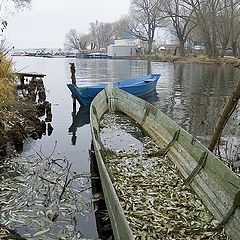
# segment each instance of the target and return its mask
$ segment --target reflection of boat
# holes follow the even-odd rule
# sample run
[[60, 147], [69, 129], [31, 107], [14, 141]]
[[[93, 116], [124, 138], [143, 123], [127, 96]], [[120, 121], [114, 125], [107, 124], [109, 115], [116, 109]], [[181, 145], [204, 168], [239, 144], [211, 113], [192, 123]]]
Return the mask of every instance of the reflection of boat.
[[[156, 85], [158, 80], [160, 76], [160, 74], [152, 74], [141, 77], [115, 82], [112, 84], [128, 92], [137, 96], [142, 97], [146, 96], [153, 92], [156, 88]], [[93, 98], [108, 84], [105, 83], [97, 85], [77, 88], [75, 85], [71, 84], [67, 84], [68, 87], [72, 93], [76, 98], [81, 105], [89, 105], [93, 99]]]
[[101, 141], [99, 131], [99, 121], [105, 112], [110, 109], [114, 109], [127, 115], [140, 124], [156, 142], [162, 150], [158, 153], [160, 157], [166, 155], [176, 166], [184, 179], [186, 184], [191, 186], [194, 191], [202, 201], [209, 211], [217, 221], [219, 230], [223, 225], [227, 233], [235, 240], [240, 239], [240, 188], [240, 179], [211, 152], [198, 141], [159, 110], [147, 102], [115, 87], [109, 86], [106, 90], [99, 93], [92, 102], [90, 110], [90, 121], [94, 147], [104, 195], [115, 239], [134, 239], [131, 229], [127, 220], [112, 182], [111, 174], [108, 167], [105, 165], [106, 161], [106, 152]]
[[81, 127], [85, 125], [85, 124], [89, 124], [90, 122], [90, 110], [89, 106], [80, 106], [78, 113], [74, 116], [73, 115], [73, 120], [72, 124], [69, 128], [69, 132], [75, 132], [79, 126], [80, 127]]

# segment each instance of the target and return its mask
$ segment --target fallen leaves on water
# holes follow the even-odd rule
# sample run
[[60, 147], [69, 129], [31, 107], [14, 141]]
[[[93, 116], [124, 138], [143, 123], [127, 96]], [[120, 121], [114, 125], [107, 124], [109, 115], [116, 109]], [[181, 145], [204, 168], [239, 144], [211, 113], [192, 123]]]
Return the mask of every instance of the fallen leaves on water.
[[24, 237], [28, 239], [59, 239], [79, 239], [83, 236], [77, 227], [79, 216], [91, 214], [94, 210], [91, 198], [91, 176], [86, 174], [77, 174], [71, 171], [71, 165], [65, 158], [58, 154], [54, 154], [49, 158], [35, 158], [37, 157], [30, 158], [16, 157], [12, 159], [5, 159], [0, 168], [0, 221], [3, 225], [20, 233]]

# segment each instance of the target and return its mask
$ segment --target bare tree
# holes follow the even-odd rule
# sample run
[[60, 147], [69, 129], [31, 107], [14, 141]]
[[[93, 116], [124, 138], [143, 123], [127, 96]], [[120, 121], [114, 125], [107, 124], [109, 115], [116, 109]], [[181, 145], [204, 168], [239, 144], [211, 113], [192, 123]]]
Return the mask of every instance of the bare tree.
[[235, 0], [232, 0], [231, 3], [231, 12], [233, 16], [231, 19], [232, 23], [231, 21], [232, 28], [230, 40], [231, 44], [231, 46], [233, 53], [234, 57], [238, 57], [240, 52], [240, 44], [239, 40], [240, 34], [240, 27], [239, 29], [240, 21], [240, 15], [239, 0], [233, 1]]
[[111, 23], [106, 23], [97, 21], [95, 22], [90, 23], [90, 32], [92, 40], [97, 49], [104, 48], [106, 49], [108, 45], [110, 45], [113, 41], [114, 35], [113, 24]]
[[[8, 1], [6, 0], [4, 1], [7, 2], [13, 2], [15, 8], [19, 10], [20, 9], [26, 8], [31, 6], [31, 4], [32, 0], [8, 0]], [[3, 2], [4, 0], [2, 1]]]
[[0, 3], [0, 17], [1, 31], [2, 33], [5, 28], [6, 30], [7, 24], [7, 17], [3, 15], [9, 15], [10, 12], [13, 13], [16, 11], [18, 11], [22, 10], [26, 8], [29, 8], [31, 5], [32, 0], [1, 0]]
[[162, 15], [160, 9], [162, 0], [132, 0], [130, 6], [130, 11], [129, 28], [131, 32], [135, 37], [140, 39], [143, 41], [147, 42], [147, 53], [151, 53], [154, 40], [155, 34], [156, 29], [162, 26], [164, 17]]
[[124, 33], [130, 32], [129, 31], [128, 23], [128, 19], [127, 17], [123, 17], [121, 18], [117, 21], [113, 23], [113, 29], [114, 35], [114, 39], [120, 39], [124, 38]]
[[65, 39], [64, 45], [66, 49], [73, 50], [78, 50], [80, 52], [81, 49], [79, 39], [79, 35], [77, 31], [78, 30], [72, 29], [69, 31], [70, 32], [66, 34]]
[[193, 9], [192, 20], [196, 25], [200, 31], [205, 43], [206, 51], [207, 55], [210, 57], [214, 57], [218, 56], [217, 45], [218, 44], [217, 39], [218, 41], [217, 34], [217, 18], [219, 11], [220, 1], [222, 0], [183, 0], [186, 4], [188, 7]]
[[10, 14], [9, 13], [13, 14], [15, 11], [19, 11], [30, 7], [31, 5], [32, 0], [1, 0], [0, 3], [0, 32], [1, 30], [0, 37], [0, 42], [1, 42], [0, 46], [0, 50], [1, 50], [3, 54], [1, 57], [1, 59], [13, 48], [15, 48], [11, 45], [5, 43], [7, 43], [7, 40], [3, 33], [4, 33], [4, 31], [7, 27], [8, 26], [8, 22], [7, 19]]
[[66, 34], [65, 39], [64, 45], [66, 49], [71, 50], [77, 50], [79, 53], [81, 50], [85, 50], [87, 48], [87, 44], [88, 44], [90, 40], [90, 36], [87, 34], [81, 34], [76, 31], [78, 30], [72, 29], [69, 31], [70, 32]]
[[174, 31], [174, 33], [179, 41], [179, 51], [181, 56], [185, 56], [185, 44], [191, 31], [196, 27], [196, 24], [192, 22], [192, 20], [193, 8], [188, 6], [181, 0], [165, 0], [163, 3], [163, 14], [171, 21]]
[[[222, 0], [219, 5], [219, 9], [217, 19], [217, 28], [218, 38], [221, 45], [222, 53], [221, 51], [221, 56], [225, 56], [226, 50], [232, 37], [233, 40], [234, 36], [238, 38], [239, 34], [239, 27], [233, 23], [238, 23], [239, 25], [238, 17], [239, 19], [239, 11], [240, 1], [238, 0]], [[233, 27], [236, 26], [236, 28]]]
[[26, 8], [29, 8], [31, 6], [32, 0], [1, 0], [0, 3], [0, 11], [6, 10], [8, 11], [12, 10], [10, 11], [14, 11], [18, 10], [16, 11], [22, 10]]

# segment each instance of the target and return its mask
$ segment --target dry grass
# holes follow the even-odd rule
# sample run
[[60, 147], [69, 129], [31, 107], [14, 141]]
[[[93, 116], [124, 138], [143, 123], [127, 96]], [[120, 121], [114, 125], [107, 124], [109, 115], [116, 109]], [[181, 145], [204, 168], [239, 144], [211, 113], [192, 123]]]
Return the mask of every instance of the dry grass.
[[14, 98], [15, 94], [15, 85], [13, 81], [14, 75], [12, 71], [12, 63], [4, 57], [2, 57], [2, 53], [0, 51], [0, 104], [10, 101]]

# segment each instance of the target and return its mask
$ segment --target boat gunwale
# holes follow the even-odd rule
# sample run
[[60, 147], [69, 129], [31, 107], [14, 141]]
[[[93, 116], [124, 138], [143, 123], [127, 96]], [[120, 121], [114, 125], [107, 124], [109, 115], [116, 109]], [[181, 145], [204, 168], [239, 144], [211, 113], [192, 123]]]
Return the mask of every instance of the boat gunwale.
[[[198, 173], [190, 184], [190, 185], [197, 194], [200, 199], [204, 197], [202, 200], [205, 206], [209, 209], [213, 216], [221, 222], [221, 221], [226, 215], [234, 200], [234, 198], [239, 191], [240, 179], [211, 152], [190, 134], [179, 126], [172, 120], [155, 107], [143, 100], [123, 91], [123, 90], [113, 86], [111, 91], [116, 91], [125, 96], [119, 99], [116, 95], [112, 96], [116, 104], [115, 108], [132, 117], [136, 121], [142, 123], [143, 128], [148, 132], [150, 132], [145, 128], [149, 128], [149, 117], [152, 121], [156, 121], [158, 113], [171, 123], [170, 129], [165, 129], [168, 131], [172, 131], [180, 128], [180, 138], [185, 137], [189, 143], [194, 143], [191, 147], [198, 147], [202, 150], [203, 148], [208, 154], [206, 164], [202, 170]], [[240, 221], [237, 216], [240, 216], [240, 210], [238, 205], [233, 215], [229, 220], [225, 227], [226, 227], [228, 234], [232, 235], [233, 239], [238, 239], [240, 228], [239, 230]], [[196, 152], [193, 155], [189, 154], [192, 160], [189, 160], [190, 168], [185, 166], [181, 168], [181, 164], [176, 161], [174, 163], [178, 166], [182, 176], [186, 179], [194, 169], [198, 163], [200, 155], [196, 161]], [[125, 107], [129, 101], [128, 97], [133, 103], [135, 100], [138, 105], [136, 108], [143, 108], [141, 116], [135, 116], [135, 118], [125, 109], [131, 109]], [[175, 154], [180, 154], [179, 149], [180, 145], [184, 149], [178, 139], [169, 150], [167, 154], [171, 159], [177, 155]], [[143, 117], [147, 110], [146, 106], [151, 106], [151, 110], [142, 122], [138, 118]], [[211, 173], [209, 177], [207, 172], [214, 173], [220, 176], [217, 180], [212, 178]], [[214, 192], [215, 188], [211, 189], [211, 186], [217, 186], [220, 190], [220, 192]], [[98, 101], [98, 95], [93, 101], [91, 107]], [[215, 204], [209, 195], [218, 200]], [[152, 128], [150, 135], [153, 137], [153, 133], [156, 129]], [[159, 136], [155, 134], [154, 140], [159, 140]], [[204, 181], [204, 179], [211, 183], [209, 187]], [[213, 169], [214, 165], [215, 161], [218, 167], [217, 169]], [[209, 169], [209, 161], [213, 162]], [[131, 111], [137, 114], [136, 109], [132, 110]], [[216, 171], [219, 168], [225, 172]], [[165, 146], [169, 141], [165, 140]], [[226, 176], [231, 177], [225, 180]], [[227, 203], [223, 201], [227, 198]]]
[[[157, 82], [158, 80], [161, 76], [161, 74], [151, 74], [135, 78], [117, 81], [112, 83], [114, 85], [123, 89], [124, 90], [131, 92], [131, 94], [136, 94], [137, 96], [144, 97], [149, 95], [156, 87]], [[100, 83], [96, 85], [90, 86], [86, 86], [78, 87], [74, 84], [68, 83], [67, 85], [68, 87], [72, 93], [76, 98], [81, 105], [90, 105], [90, 104], [93, 99], [100, 91], [106, 87], [108, 83]], [[151, 88], [150, 90], [147, 88]]]

